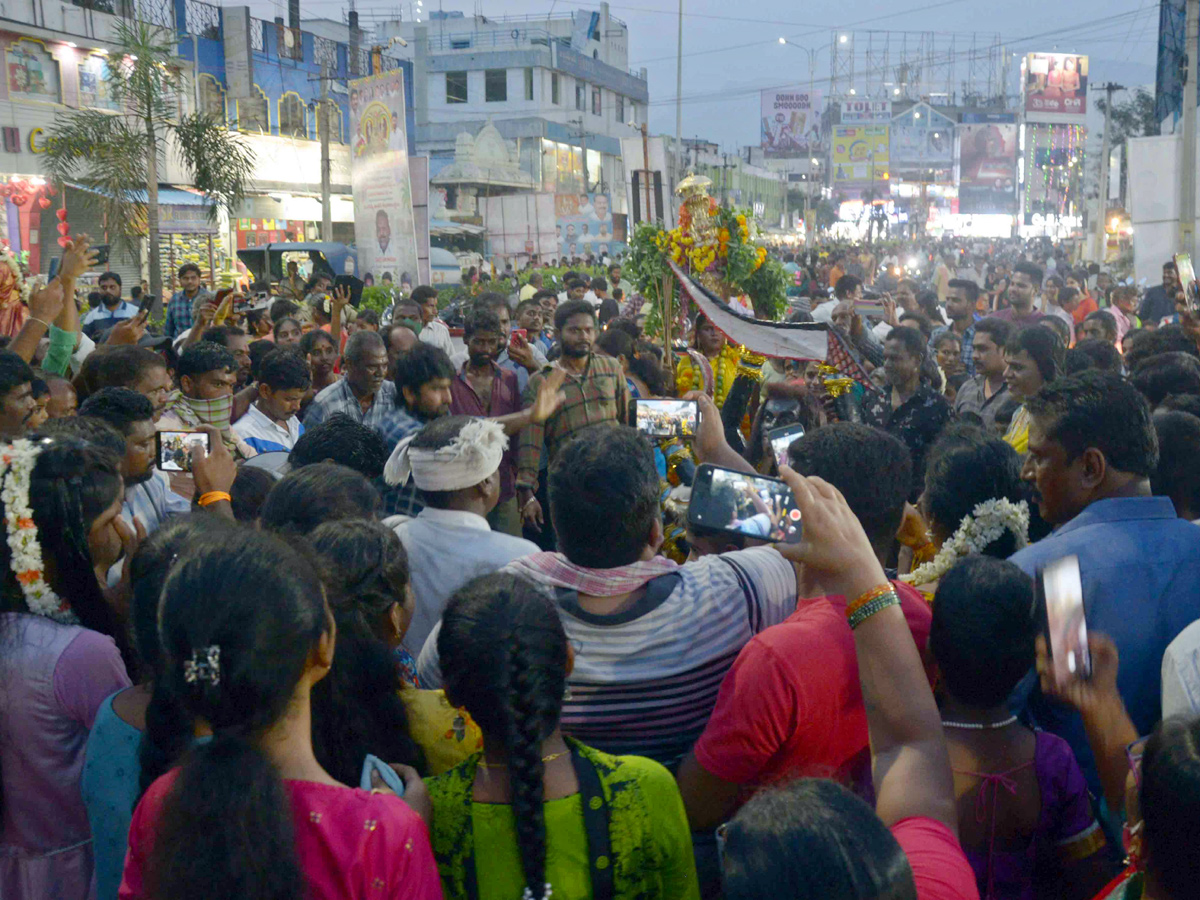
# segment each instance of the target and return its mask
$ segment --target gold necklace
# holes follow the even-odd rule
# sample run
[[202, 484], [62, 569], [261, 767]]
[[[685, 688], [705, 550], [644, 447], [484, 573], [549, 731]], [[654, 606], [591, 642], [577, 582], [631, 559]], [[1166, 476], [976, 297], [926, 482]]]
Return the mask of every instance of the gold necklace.
[[[570, 750], [547, 755], [542, 757], [542, 762], [547, 763], [561, 757], [568, 755]], [[486, 768], [507, 768], [509, 763], [499, 763], [495, 764], [489, 763], [481, 759], [477, 765]]]

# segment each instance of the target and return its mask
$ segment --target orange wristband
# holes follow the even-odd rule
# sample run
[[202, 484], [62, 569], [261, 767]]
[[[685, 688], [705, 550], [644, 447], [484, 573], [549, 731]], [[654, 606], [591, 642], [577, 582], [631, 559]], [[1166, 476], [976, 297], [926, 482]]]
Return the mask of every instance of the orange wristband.
[[873, 601], [886, 594], [894, 591], [894, 586], [890, 583], [885, 583], [869, 590], [863, 594], [847, 606], [846, 611], [846, 615], [848, 619], [865, 606]]
[[227, 501], [231, 501], [232, 499], [229, 493], [222, 491], [211, 491], [201, 495], [197, 503], [202, 507], [205, 507], [216, 502]]

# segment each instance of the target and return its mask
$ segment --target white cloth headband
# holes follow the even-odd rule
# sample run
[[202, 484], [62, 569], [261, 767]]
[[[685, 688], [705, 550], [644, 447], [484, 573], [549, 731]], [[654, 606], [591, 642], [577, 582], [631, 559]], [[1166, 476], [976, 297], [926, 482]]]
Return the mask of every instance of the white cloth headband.
[[406, 484], [411, 475], [418, 489], [430, 491], [453, 491], [468, 488], [480, 483], [498, 470], [504, 453], [508, 446], [508, 438], [502, 426], [491, 420], [475, 418], [464, 425], [457, 436], [446, 446], [433, 450], [410, 447], [415, 434], [400, 441], [392, 453], [384, 469], [384, 479], [391, 486]]

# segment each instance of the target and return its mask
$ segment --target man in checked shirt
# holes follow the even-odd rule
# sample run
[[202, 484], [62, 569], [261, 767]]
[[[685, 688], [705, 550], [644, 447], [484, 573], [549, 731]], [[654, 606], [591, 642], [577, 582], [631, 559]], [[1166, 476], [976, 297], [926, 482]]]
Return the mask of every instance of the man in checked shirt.
[[[535, 532], [541, 533], [548, 525], [548, 513], [536, 497], [542, 450], [544, 445], [548, 463], [552, 463], [559, 449], [580, 429], [603, 423], [618, 425], [627, 423], [629, 398], [625, 378], [619, 361], [592, 353], [597, 331], [596, 311], [587, 301], [571, 300], [560, 305], [555, 312], [554, 322], [563, 354], [556, 364], [566, 374], [561, 390], [566, 399], [560, 408], [542, 424], [530, 424], [521, 431], [517, 465], [517, 496], [523, 522]], [[540, 372], [530, 378], [525, 391], [525, 405], [531, 405], [545, 376]]]

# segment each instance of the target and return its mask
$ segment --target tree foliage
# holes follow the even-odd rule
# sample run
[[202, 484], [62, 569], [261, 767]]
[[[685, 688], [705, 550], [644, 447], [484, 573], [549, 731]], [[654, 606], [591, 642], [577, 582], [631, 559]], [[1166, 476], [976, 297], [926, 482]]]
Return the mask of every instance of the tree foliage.
[[[1114, 147], [1124, 144], [1128, 137], [1152, 136], [1160, 134], [1160, 125], [1155, 110], [1155, 97], [1145, 89], [1137, 88], [1124, 100], [1114, 100], [1112, 108], [1110, 124], [1110, 143]], [[1097, 108], [1103, 113], [1106, 109], [1108, 98], [1098, 91]]]

